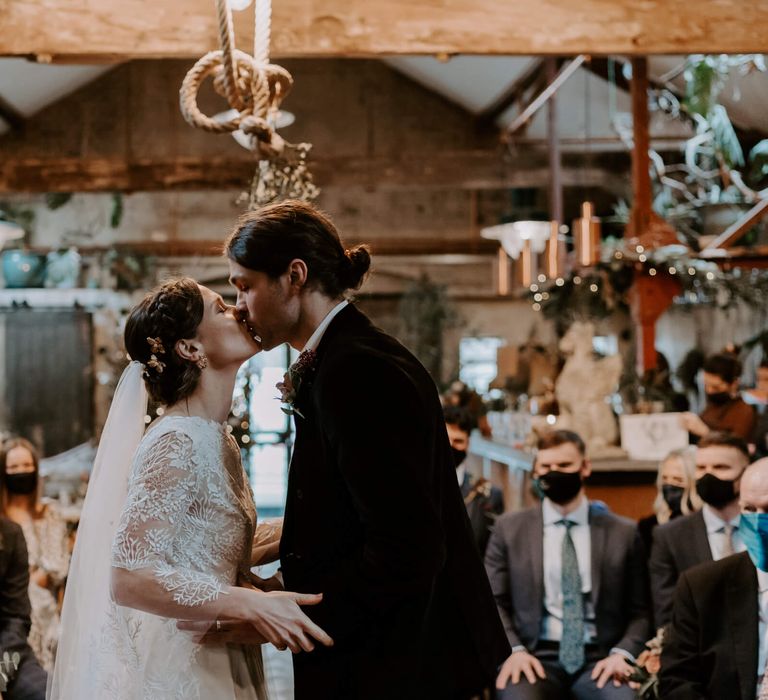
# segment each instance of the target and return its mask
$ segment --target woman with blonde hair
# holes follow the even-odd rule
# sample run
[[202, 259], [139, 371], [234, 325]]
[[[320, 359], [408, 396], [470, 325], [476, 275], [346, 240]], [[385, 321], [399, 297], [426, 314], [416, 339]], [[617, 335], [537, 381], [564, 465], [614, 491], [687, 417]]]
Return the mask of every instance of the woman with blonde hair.
[[670, 452], [660, 464], [656, 481], [657, 493], [653, 506], [654, 514], [641, 519], [638, 524], [638, 530], [646, 547], [646, 552], [650, 553], [653, 529], [658, 525], [663, 524], [677, 517], [698, 511], [702, 504], [695, 487], [695, 463], [693, 448], [684, 448]]

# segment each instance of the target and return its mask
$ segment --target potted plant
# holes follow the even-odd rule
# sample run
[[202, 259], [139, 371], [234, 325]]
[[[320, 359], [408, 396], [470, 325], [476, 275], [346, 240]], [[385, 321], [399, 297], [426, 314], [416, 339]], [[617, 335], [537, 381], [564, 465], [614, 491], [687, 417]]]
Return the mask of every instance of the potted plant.
[[43, 283], [45, 268], [45, 256], [31, 251], [26, 247], [26, 242], [34, 220], [34, 211], [8, 202], [2, 202], [0, 206], [0, 245], [4, 248], [1, 256], [3, 273], [6, 287], [13, 288], [40, 287]]
[[665, 91], [658, 104], [671, 114], [687, 118], [693, 125], [695, 134], [686, 142], [683, 163], [666, 164], [656, 153], [653, 158], [658, 184], [654, 205], [656, 212], [675, 225], [694, 248], [701, 248], [739, 219], [759, 198], [768, 196], [768, 189], [760, 191], [768, 177], [768, 139], [761, 140], [746, 156], [726, 109], [719, 99], [729, 77], [735, 71], [742, 75], [767, 69], [762, 55], [697, 55], [687, 57], [682, 70], [685, 81], [685, 94], [681, 100]]

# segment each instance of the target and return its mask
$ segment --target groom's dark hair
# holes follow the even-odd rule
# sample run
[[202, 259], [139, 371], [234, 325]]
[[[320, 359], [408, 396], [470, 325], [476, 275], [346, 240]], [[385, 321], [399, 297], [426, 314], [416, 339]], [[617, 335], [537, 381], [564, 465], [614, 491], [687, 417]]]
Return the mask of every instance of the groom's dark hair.
[[302, 259], [308, 267], [308, 284], [318, 288], [329, 297], [338, 299], [346, 290], [359, 288], [369, 270], [371, 262], [369, 249], [364, 244], [345, 250], [336, 228], [329, 217], [311, 204], [298, 200], [286, 200], [243, 215], [225, 244], [226, 256], [247, 269], [263, 272], [275, 280], [286, 272], [291, 260]]

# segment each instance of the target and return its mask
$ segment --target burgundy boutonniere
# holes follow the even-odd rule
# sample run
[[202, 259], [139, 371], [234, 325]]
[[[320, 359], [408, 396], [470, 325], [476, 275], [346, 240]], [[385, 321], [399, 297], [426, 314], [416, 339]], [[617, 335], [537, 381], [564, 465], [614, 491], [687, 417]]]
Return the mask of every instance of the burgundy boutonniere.
[[284, 377], [283, 381], [277, 384], [277, 388], [280, 392], [281, 410], [288, 415], [297, 415], [303, 418], [305, 417], [295, 405], [295, 401], [301, 386], [302, 382], [309, 373], [314, 370], [316, 359], [316, 353], [312, 349], [301, 353], [295, 362], [289, 368]]

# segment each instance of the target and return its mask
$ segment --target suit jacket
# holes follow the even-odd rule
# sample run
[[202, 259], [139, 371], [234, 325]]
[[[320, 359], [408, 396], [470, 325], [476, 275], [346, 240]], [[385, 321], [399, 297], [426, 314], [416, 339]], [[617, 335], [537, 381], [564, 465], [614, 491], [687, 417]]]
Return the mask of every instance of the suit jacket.
[[657, 527], [653, 531], [653, 543], [649, 563], [649, 571], [654, 610], [654, 621], [657, 629], [671, 622], [674, 593], [680, 575], [693, 566], [706, 562], [711, 562], [713, 558], [708, 540], [706, 526], [702, 512], [698, 512], [678, 518]]
[[468, 504], [466, 499], [471, 493], [477, 482], [469, 473], [465, 473], [461, 489], [461, 493], [465, 503], [479, 553], [484, 554], [490, 534], [494, 525], [496, 518], [504, 512], [503, 493], [499, 488], [486, 483], [489, 488], [489, 495], [477, 494]]
[[[592, 602], [595, 608], [598, 646], [601, 653], [606, 654], [615, 646], [637, 656], [650, 636], [650, 601], [648, 592], [645, 554], [634, 522], [591, 506], [589, 513], [591, 546]], [[486, 567], [502, 620], [511, 646], [522, 645], [532, 652], [538, 643], [544, 608], [543, 529], [542, 509], [540, 505], [524, 511], [505, 514], [498, 519], [486, 551]]]
[[0, 517], [0, 652], [16, 650], [23, 654], [28, 652], [27, 639], [30, 627], [30, 604], [28, 595], [29, 569], [26, 543], [20, 526], [4, 517]]
[[662, 653], [660, 683], [661, 697], [667, 700], [754, 700], [757, 688], [758, 660], [758, 585], [756, 571], [747, 553], [740, 553], [715, 562], [708, 562], [692, 568], [682, 574], [675, 593], [672, 622]]
[[288, 492], [280, 551], [286, 589], [324, 594], [323, 602], [305, 611], [334, 638], [334, 647], [294, 656], [297, 697], [347, 698], [469, 697], [490, 681], [509, 650], [459, 489], [437, 389], [427, 371], [400, 343], [378, 329], [352, 305], [335, 316], [317, 347], [315, 369], [303, 376], [295, 404], [304, 417], [296, 416], [296, 441], [289, 471]]

